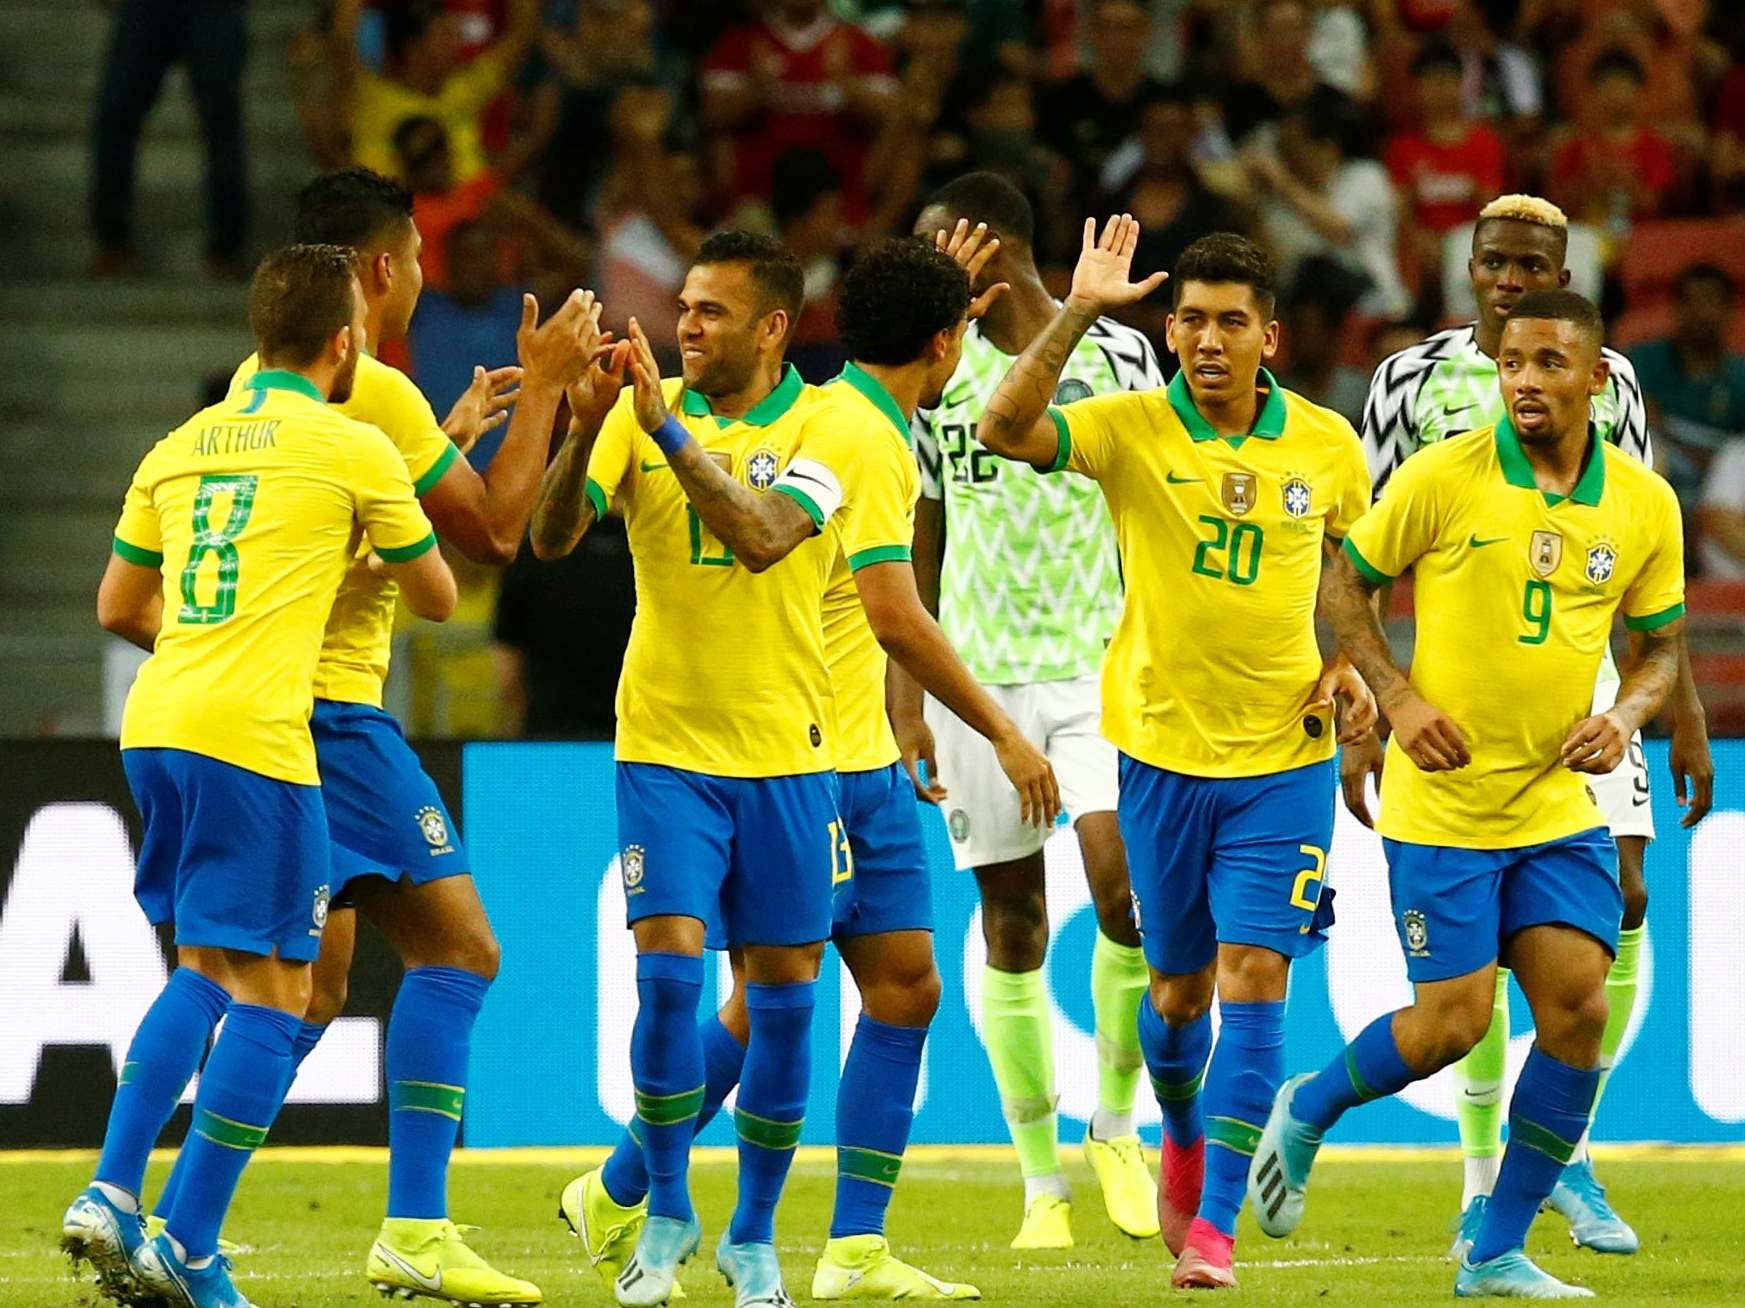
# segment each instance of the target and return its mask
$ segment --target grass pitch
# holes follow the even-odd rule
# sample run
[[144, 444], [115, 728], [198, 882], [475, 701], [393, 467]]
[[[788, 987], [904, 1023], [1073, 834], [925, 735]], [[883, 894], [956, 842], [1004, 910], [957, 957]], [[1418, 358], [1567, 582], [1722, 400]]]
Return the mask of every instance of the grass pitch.
[[[1355, 1305], [1368, 1308], [1452, 1301], [1449, 1222], [1459, 1197], [1459, 1165], [1452, 1153], [1329, 1151], [1317, 1168], [1303, 1229], [1292, 1241], [1270, 1242], [1244, 1217], [1237, 1249], [1241, 1301], [1280, 1305]], [[907, 1161], [889, 1224], [899, 1254], [942, 1277], [975, 1282], [988, 1302], [1048, 1308], [1168, 1300], [1170, 1259], [1159, 1241], [1132, 1242], [1109, 1224], [1089, 1172], [1074, 1162], [1076, 1249], [1056, 1254], [1018, 1255], [1006, 1248], [1020, 1217], [1016, 1167], [1006, 1150], [916, 1150]], [[1599, 1170], [1618, 1208], [1642, 1235], [1643, 1251], [1634, 1258], [1603, 1257], [1572, 1248], [1561, 1217], [1544, 1213], [1535, 1226], [1529, 1250], [1550, 1272], [1598, 1291], [1601, 1303], [1623, 1308], [1674, 1303], [1691, 1308], [1745, 1305], [1745, 1155], [1738, 1151], [1634, 1151], [1601, 1155]], [[226, 1231], [249, 1248], [237, 1261], [238, 1286], [262, 1308], [342, 1308], [383, 1303], [360, 1275], [385, 1195], [385, 1158], [378, 1151], [267, 1149], [246, 1175]], [[548, 1304], [608, 1307], [612, 1301], [555, 1215], [558, 1190], [599, 1152], [575, 1150], [461, 1154], [451, 1176], [456, 1219], [480, 1224], [473, 1246], [500, 1267], [540, 1283]], [[93, 1154], [0, 1154], [0, 1305], [9, 1308], [62, 1308], [99, 1302], [89, 1287], [72, 1279], [57, 1249], [59, 1213], [89, 1178]], [[789, 1290], [802, 1304], [808, 1298], [813, 1260], [827, 1227], [835, 1173], [826, 1150], [802, 1150], [778, 1217], [778, 1237]], [[703, 1151], [693, 1179], [705, 1230], [704, 1252], [683, 1274], [688, 1306], [723, 1308], [733, 1300], [713, 1268], [712, 1251], [733, 1202], [733, 1165], [725, 1150]], [[155, 1158], [147, 1193], [163, 1182], [170, 1158]]]

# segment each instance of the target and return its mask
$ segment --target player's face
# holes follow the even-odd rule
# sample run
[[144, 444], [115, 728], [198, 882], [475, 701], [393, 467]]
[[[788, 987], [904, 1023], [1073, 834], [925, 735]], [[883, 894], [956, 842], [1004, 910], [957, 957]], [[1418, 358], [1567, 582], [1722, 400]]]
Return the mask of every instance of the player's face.
[[352, 285], [353, 297], [353, 310], [349, 334], [345, 347], [345, 358], [337, 373], [329, 395], [329, 401], [334, 404], [342, 404], [350, 398], [354, 387], [357, 365], [365, 340], [365, 300], [361, 286], [354, 277]]
[[1556, 320], [1516, 319], [1505, 324], [1498, 356], [1499, 380], [1512, 425], [1525, 444], [1552, 444], [1588, 426], [1590, 399], [1605, 387], [1608, 371], [1597, 342], [1574, 323]]
[[773, 313], [764, 312], [763, 298], [748, 266], [741, 263], [712, 263], [691, 267], [680, 293], [677, 337], [685, 386], [707, 396], [729, 395], [744, 389], [759, 369], [762, 352], [780, 345], [771, 345]]
[[383, 294], [381, 329], [384, 336], [394, 338], [405, 337], [422, 291], [423, 281], [420, 259], [422, 238], [414, 222], [408, 219], [387, 246], [389, 275]]
[[1493, 220], [1481, 223], [1475, 231], [1472, 255], [1468, 267], [1480, 315], [1491, 325], [1500, 325], [1519, 298], [1529, 291], [1561, 287], [1568, 283], [1568, 274], [1563, 265], [1563, 254], [1557, 233], [1538, 224], [1504, 220]]
[[1252, 287], [1237, 283], [1213, 283], [1190, 281], [1180, 286], [1178, 302], [1166, 325], [1166, 334], [1182, 368], [1195, 401], [1222, 404], [1254, 389], [1261, 364], [1276, 352], [1279, 326], [1262, 308]]

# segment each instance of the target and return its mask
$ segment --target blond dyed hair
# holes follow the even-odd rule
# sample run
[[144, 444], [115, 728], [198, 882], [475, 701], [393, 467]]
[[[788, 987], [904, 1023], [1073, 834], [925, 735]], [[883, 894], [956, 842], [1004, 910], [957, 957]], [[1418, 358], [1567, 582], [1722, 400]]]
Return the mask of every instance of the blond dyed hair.
[[1478, 222], [1497, 220], [1518, 221], [1548, 228], [1561, 233], [1568, 233], [1568, 220], [1563, 211], [1553, 203], [1540, 197], [1526, 194], [1505, 194], [1486, 204], [1478, 216]]

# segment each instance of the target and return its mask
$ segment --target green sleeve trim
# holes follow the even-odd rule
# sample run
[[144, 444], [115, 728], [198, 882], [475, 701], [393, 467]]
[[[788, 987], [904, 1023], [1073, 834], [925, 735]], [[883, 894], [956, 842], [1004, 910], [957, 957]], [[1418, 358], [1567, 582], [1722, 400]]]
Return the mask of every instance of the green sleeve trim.
[[1625, 616], [1625, 627], [1631, 631], [1650, 631], [1658, 629], [1683, 617], [1686, 611], [1685, 605], [1682, 601], [1657, 613], [1635, 617]]
[[460, 455], [459, 448], [450, 441], [445, 450], [432, 465], [414, 484], [415, 494], [420, 497], [428, 494]]
[[1055, 425], [1058, 437], [1057, 453], [1051, 464], [1043, 471], [1053, 473], [1065, 470], [1069, 461], [1072, 447], [1069, 424], [1063, 413], [1057, 407], [1049, 406], [1047, 412]]
[[1355, 544], [1350, 538], [1346, 538], [1341, 547], [1362, 576], [1377, 587], [1390, 584], [1395, 578], [1373, 567], [1362, 555]]
[[773, 492], [786, 495], [796, 501], [807, 513], [813, 522], [815, 531], [821, 531], [826, 521], [825, 517], [819, 505], [803, 491], [788, 483], [778, 483], [771, 488]]
[[848, 563], [852, 571], [858, 571], [864, 567], [887, 562], [909, 562], [912, 557], [911, 547], [904, 545], [889, 545], [870, 548], [848, 556]]
[[592, 506], [597, 520], [601, 520], [608, 516], [609, 508], [608, 498], [602, 486], [592, 478], [588, 478], [585, 483], [585, 495]]
[[437, 544], [437, 536], [432, 532], [421, 540], [410, 545], [394, 548], [375, 547], [377, 553], [386, 563], [401, 563], [411, 561], [426, 553]]
[[163, 553], [147, 550], [133, 545], [116, 536], [113, 541], [113, 552], [127, 562], [144, 567], [161, 567], [163, 560]]

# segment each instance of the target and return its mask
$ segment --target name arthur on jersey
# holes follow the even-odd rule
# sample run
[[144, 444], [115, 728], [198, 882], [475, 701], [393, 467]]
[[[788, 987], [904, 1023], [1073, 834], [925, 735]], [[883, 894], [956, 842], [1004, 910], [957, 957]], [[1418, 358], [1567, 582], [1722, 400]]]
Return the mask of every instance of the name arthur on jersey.
[[203, 428], [195, 438], [192, 454], [198, 456], [255, 451], [276, 446], [276, 431], [281, 421], [275, 418], [243, 423], [222, 423]]

